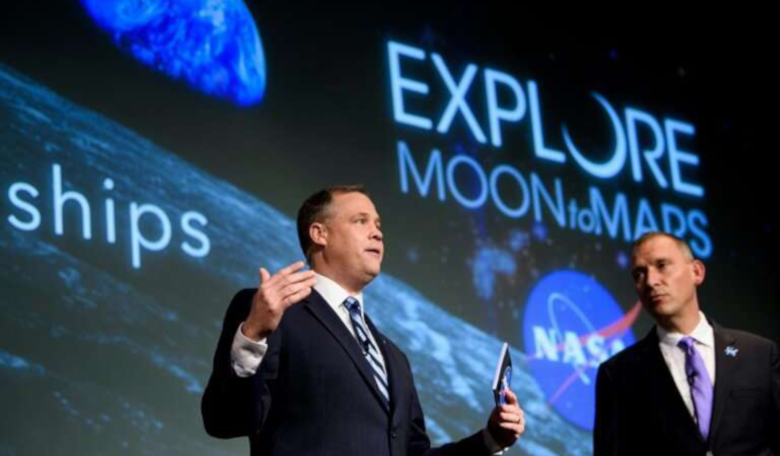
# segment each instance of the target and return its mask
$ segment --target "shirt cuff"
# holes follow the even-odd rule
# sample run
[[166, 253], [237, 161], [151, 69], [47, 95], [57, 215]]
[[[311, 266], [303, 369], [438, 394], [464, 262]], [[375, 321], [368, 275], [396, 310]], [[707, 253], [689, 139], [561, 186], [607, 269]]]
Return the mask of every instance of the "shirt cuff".
[[236, 375], [240, 377], [249, 377], [255, 374], [268, 348], [267, 339], [264, 338], [259, 341], [255, 341], [245, 336], [242, 331], [243, 322], [238, 328], [235, 334], [231, 348], [231, 365]]
[[483, 440], [486, 447], [492, 456], [498, 456], [503, 455], [507, 448], [502, 448], [495, 440], [488, 430], [487, 428], [483, 428], [482, 431]]

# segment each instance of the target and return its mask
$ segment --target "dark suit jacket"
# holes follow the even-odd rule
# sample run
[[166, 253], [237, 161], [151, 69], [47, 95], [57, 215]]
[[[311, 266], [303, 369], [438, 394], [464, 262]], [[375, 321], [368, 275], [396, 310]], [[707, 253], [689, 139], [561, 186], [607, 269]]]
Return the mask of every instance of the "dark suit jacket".
[[[655, 327], [644, 339], [602, 364], [598, 372], [596, 388], [596, 419], [594, 433], [594, 456], [683, 455], [704, 455], [710, 452], [715, 455], [780, 455], [780, 354], [776, 343], [745, 332], [725, 329], [713, 323], [715, 344], [715, 386], [713, 412], [708, 441], [703, 441], [696, 425], [684, 403], [660, 351]], [[737, 350], [736, 356], [727, 356], [726, 347], [732, 347]]]
[[389, 378], [391, 403], [389, 411], [382, 403], [371, 370], [356, 340], [333, 310], [315, 290], [306, 300], [288, 309], [275, 332], [268, 338], [268, 350], [255, 375], [244, 379], [236, 376], [229, 361], [233, 337], [239, 325], [248, 315], [255, 290], [247, 288], [236, 295], [227, 312], [214, 360], [214, 369], [202, 401], [202, 413], [207, 433], [222, 438], [249, 436], [252, 455], [383, 456], [417, 455], [468, 456], [488, 454], [479, 432], [461, 441], [432, 450], [426, 433], [423, 414], [414, 384], [409, 364], [405, 355], [368, 320], [368, 324], [384, 356]]

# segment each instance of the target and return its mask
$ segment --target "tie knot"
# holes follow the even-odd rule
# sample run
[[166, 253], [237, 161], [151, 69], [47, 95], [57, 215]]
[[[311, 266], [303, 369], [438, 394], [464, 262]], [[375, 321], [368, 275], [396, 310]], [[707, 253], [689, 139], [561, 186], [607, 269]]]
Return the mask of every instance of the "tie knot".
[[692, 337], [688, 336], [685, 336], [678, 342], [678, 346], [687, 352], [689, 352], [694, 349], [695, 341]]
[[355, 298], [351, 296], [347, 298], [346, 298], [344, 302], [345, 307], [351, 312], [355, 312], [359, 313], [360, 311], [360, 305], [359, 301]]

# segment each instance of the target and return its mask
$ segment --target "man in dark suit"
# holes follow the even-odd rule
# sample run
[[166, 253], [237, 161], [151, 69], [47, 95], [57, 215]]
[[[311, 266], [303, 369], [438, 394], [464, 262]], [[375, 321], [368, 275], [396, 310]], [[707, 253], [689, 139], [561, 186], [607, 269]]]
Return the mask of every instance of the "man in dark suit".
[[665, 233], [653, 232], [640, 237], [634, 244], [632, 255], [632, 274], [640, 301], [657, 324], [644, 339], [602, 364], [599, 369], [596, 387], [596, 420], [594, 432], [594, 456], [689, 455], [779, 455], [780, 451], [780, 357], [777, 344], [750, 333], [723, 328], [707, 321], [699, 307], [697, 288], [705, 279], [705, 265], [693, 257], [691, 250], [683, 240]]
[[362, 187], [344, 186], [319, 191], [304, 203], [298, 215], [298, 236], [312, 270], [303, 271], [303, 261], [289, 266], [272, 276], [262, 267], [260, 288], [240, 291], [229, 306], [214, 361], [214, 369], [201, 404], [206, 432], [218, 438], [249, 436], [252, 455], [383, 456], [461, 455], [470, 456], [500, 453], [524, 432], [524, 418], [514, 393], [508, 392], [508, 404], [493, 409], [486, 428], [465, 439], [432, 449], [408, 360], [401, 350], [375, 327], [365, 313], [362, 290], [380, 271], [384, 248], [379, 215]]

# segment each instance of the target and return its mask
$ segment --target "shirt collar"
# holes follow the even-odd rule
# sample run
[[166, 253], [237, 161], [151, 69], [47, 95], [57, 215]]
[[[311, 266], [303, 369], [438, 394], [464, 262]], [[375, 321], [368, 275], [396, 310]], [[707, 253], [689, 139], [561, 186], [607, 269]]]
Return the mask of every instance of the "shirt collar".
[[[345, 308], [343, 304], [347, 297], [352, 296], [346, 290], [333, 280], [325, 276], [315, 272], [316, 283], [314, 288], [333, 309], [338, 312]], [[353, 296], [360, 304], [361, 316], [363, 316], [365, 312], [362, 292], [361, 292]]]
[[[704, 314], [700, 311], [699, 314], [700, 318], [699, 322], [692, 332], [686, 336], [692, 337], [698, 345], [699, 344], [711, 347], [714, 347], [714, 334], [713, 329], [707, 320]], [[676, 346], [682, 338], [687, 335], [677, 332], [670, 332], [657, 325], [656, 329], [659, 341], [663, 344], [672, 346]]]

